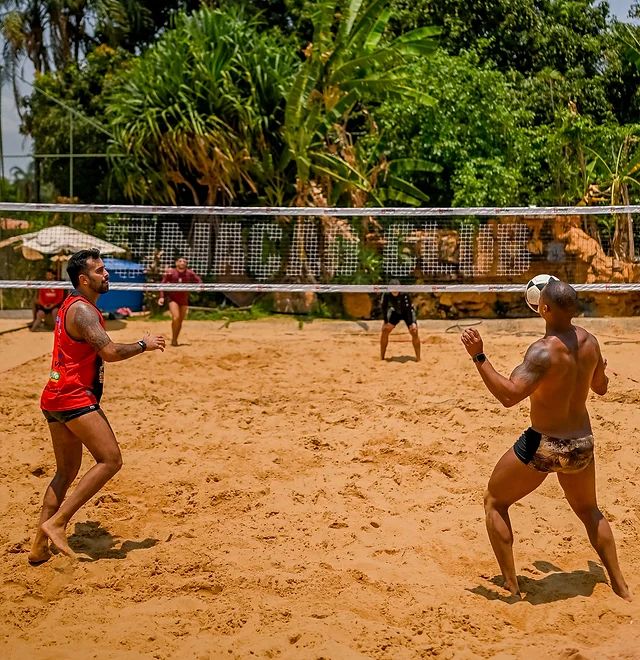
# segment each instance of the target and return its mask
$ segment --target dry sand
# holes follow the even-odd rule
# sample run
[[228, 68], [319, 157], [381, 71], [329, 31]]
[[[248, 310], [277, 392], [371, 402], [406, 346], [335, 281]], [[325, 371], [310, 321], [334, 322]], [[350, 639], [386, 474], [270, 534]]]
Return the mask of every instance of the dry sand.
[[[516, 559], [525, 599], [510, 605], [496, 583], [497, 569], [483, 526], [482, 494], [493, 465], [527, 425], [527, 405], [506, 411], [487, 394], [449, 322], [422, 322], [423, 363], [413, 363], [408, 333], [401, 327], [392, 335], [387, 363], [377, 360], [379, 323], [312, 322], [302, 328], [290, 318], [247, 323], [187, 322], [181, 347], [107, 366], [104, 407], [124, 450], [124, 469], [71, 521], [71, 546], [91, 558], [74, 566], [59, 554], [38, 569], [27, 566], [27, 553], [43, 492], [54, 471], [53, 454], [37, 401], [48, 370], [51, 334], [22, 331], [0, 336], [1, 527], [0, 658], [366, 658], [640, 658], [640, 381], [640, 320], [585, 320], [584, 325], [598, 333], [613, 376], [609, 394], [590, 403], [596, 438], [600, 503], [612, 521], [624, 573], [637, 599], [631, 605], [614, 596], [582, 527], [562, 498], [555, 476], [513, 509]], [[497, 368], [510, 371], [542, 327], [540, 319], [481, 323], [487, 350]], [[111, 331], [116, 341], [135, 341], [146, 327], [168, 332], [168, 324], [137, 321]], [[92, 464], [85, 454], [83, 470]]]

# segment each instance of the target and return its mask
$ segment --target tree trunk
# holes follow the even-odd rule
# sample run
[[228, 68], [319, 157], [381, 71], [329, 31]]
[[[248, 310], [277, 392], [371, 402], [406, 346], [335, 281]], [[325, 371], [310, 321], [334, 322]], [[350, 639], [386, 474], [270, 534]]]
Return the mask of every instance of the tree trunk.
[[40, 159], [36, 157], [34, 160], [34, 176], [35, 198], [35, 202], [40, 204], [41, 198], [41, 178]]
[[[630, 213], [624, 214], [625, 224], [624, 222], [626, 236], [623, 238], [624, 252], [624, 256], [631, 262], [633, 262], [635, 258], [634, 237], [633, 232], [633, 219]], [[630, 199], [627, 185], [623, 184], [621, 187], [622, 198], [624, 205], [630, 205]]]
[[4, 186], [5, 178], [4, 160], [3, 141], [2, 111], [2, 100], [3, 78], [4, 72], [2, 67], [0, 64], [0, 177], [2, 186]]

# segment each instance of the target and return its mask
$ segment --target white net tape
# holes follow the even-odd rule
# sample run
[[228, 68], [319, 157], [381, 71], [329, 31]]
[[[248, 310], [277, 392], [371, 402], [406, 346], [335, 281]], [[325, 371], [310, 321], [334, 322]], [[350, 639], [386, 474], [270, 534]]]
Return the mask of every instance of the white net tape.
[[[239, 284], [227, 283], [175, 284], [110, 282], [110, 291], [135, 291], [154, 292], [169, 291], [214, 292], [252, 291], [259, 292], [305, 292], [328, 293], [348, 292], [357, 293], [381, 293], [393, 291], [412, 293], [474, 293], [488, 292], [505, 293], [524, 293], [526, 284], [425, 284], [409, 285], [369, 284], [365, 285], [345, 284], [279, 283], [275, 284], [259, 283]], [[48, 280], [36, 281], [0, 280], [0, 289], [37, 289], [42, 288], [73, 289], [71, 283]], [[572, 284], [578, 292], [627, 292], [640, 291], [640, 283], [628, 283]]]
[[342, 207], [271, 207], [167, 206], [67, 204], [16, 203], [0, 202], [0, 211], [17, 212], [40, 212], [109, 214], [153, 215], [224, 216], [313, 216], [357, 217], [364, 216], [387, 217], [463, 217], [467, 216], [492, 217], [518, 216], [523, 217], [550, 216], [632, 214], [640, 214], [640, 205], [561, 207], [437, 207], [425, 208], [403, 207], [368, 207], [364, 208]]
[[[633, 248], [633, 214], [640, 213], [640, 206], [556, 207], [386, 208], [240, 207], [185, 207], [118, 205], [21, 204], [0, 202], [0, 211], [16, 213], [61, 213], [71, 227], [76, 213], [99, 222], [105, 239], [128, 259], [139, 265], [136, 276], [124, 266], [107, 266], [112, 274], [112, 289], [133, 291], [264, 292], [381, 292], [392, 290], [411, 292], [522, 292], [529, 277], [548, 272], [574, 284], [579, 291], [640, 291], [640, 265]], [[30, 272], [13, 260], [0, 258], [0, 289], [69, 288], [69, 283], [42, 282], [43, 270], [35, 265]], [[186, 258], [190, 267], [207, 282], [203, 284], [162, 285], [139, 280], [158, 280], [179, 254]], [[612, 213], [631, 227], [625, 260], [614, 256], [612, 230], [601, 239], [599, 226], [612, 227]], [[26, 229], [21, 251], [28, 261], [41, 248], [30, 243]], [[47, 241], [70, 229], [57, 216]], [[13, 235], [0, 243], [19, 248], [20, 235]], [[62, 247], [58, 252], [42, 250], [42, 256], [70, 254], [73, 250]], [[401, 278], [402, 284], [383, 285], [391, 279]]]

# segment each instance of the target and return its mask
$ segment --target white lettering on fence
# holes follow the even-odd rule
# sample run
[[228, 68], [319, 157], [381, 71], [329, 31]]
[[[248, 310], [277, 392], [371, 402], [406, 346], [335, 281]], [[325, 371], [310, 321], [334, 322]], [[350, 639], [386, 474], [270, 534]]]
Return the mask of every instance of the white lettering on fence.
[[282, 228], [274, 223], [260, 222], [251, 226], [250, 233], [248, 267], [249, 271], [259, 280], [267, 280], [278, 272], [281, 266], [280, 245], [282, 238]]
[[[317, 219], [300, 217], [290, 229], [270, 221], [251, 222], [223, 219], [216, 223], [187, 221], [183, 224], [138, 218], [133, 218], [109, 224], [106, 238], [128, 248], [135, 259], [148, 266], [159, 253], [162, 266], [173, 265], [174, 258], [179, 254], [187, 258], [191, 267], [202, 276], [211, 275], [220, 280], [230, 276], [246, 276], [261, 280], [268, 280], [279, 274], [289, 277], [337, 278], [354, 276], [361, 268], [364, 278], [375, 269], [375, 249], [362, 251], [357, 225], [348, 219], [337, 220], [322, 230]], [[478, 226], [467, 222], [458, 227], [441, 227], [433, 220], [421, 226], [406, 222], [390, 225], [377, 242], [382, 244], [382, 272], [389, 277], [433, 276], [492, 277], [515, 276], [526, 272], [532, 262], [527, 246], [531, 230], [523, 223], [488, 223]], [[370, 258], [372, 263], [363, 263]]]
[[416, 226], [406, 223], [392, 225], [385, 234], [386, 241], [383, 251], [383, 271], [389, 275], [396, 277], [406, 277], [412, 275], [416, 269], [417, 263], [416, 251], [415, 246], [419, 239], [416, 230]]
[[224, 220], [219, 222], [215, 238], [214, 258], [212, 272], [214, 276], [244, 275], [246, 270], [242, 234], [242, 227], [241, 222]]

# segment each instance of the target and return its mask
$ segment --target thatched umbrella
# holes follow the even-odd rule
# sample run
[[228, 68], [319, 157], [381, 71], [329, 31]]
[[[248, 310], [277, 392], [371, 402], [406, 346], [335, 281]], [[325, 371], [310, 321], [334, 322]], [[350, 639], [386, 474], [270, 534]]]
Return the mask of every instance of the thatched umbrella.
[[13, 244], [16, 248], [20, 248], [25, 259], [32, 260], [43, 259], [45, 255], [56, 255], [58, 258], [63, 255], [71, 254], [83, 249], [98, 248], [102, 254], [117, 255], [125, 254], [126, 250], [118, 246], [98, 238], [63, 225], [59, 225], [45, 228], [39, 231], [19, 235], [0, 241], [0, 248]]

